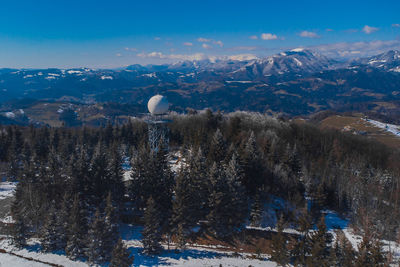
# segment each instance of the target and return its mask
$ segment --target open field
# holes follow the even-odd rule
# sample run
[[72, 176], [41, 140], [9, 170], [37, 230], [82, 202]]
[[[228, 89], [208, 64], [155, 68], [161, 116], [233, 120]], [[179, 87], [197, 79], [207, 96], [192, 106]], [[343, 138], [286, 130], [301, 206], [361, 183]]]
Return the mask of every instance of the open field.
[[334, 128], [340, 130], [344, 132], [349, 132], [354, 134], [363, 135], [368, 137], [373, 138], [391, 147], [400, 148], [400, 136], [395, 134], [393, 131], [389, 131], [392, 129], [389, 124], [380, 123], [360, 117], [354, 116], [345, 116], [336, 115], [328, 117], [320, 122], [320, 128], [324, 129], [327, 128]]

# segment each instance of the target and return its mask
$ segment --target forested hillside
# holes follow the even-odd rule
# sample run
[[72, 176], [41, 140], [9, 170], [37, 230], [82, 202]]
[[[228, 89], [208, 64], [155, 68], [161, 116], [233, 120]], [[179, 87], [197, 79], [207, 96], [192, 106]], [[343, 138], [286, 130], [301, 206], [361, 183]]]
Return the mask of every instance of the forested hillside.
[[[144, 253], [156, 254], [163, 250], [161, 244], [174, 244], [183, 251], [188, 242], [194, 242], [200, 237], [210, 236], [217, 240], [230, 240], [250, 226], [257, 227], [266, 212], [264, 203], [277, 197], [283, 201], [283, 208], [274, 210], [277, 233], [272, 236], [269, 249], [273, 260], [281, 264], [297, 263], [301, 266], [343, 266], [345, 262], [360, 266], [378, 266], [386, 261], [381, 248], [380, 239], [397, 240], [400, 232], [400, 152], [366, 138], [328, 129], [321, 130], [310, 124], [279, 120], [257, 113], [236, 112], [225, 115], [208, 111], [187, 115], [170, 115], [170, 150], [150, 151], [147, 141], [147, 126], [142, 120], [132, 120], [127, 124], [97, 128], [82, 127], [74, 128], [50, 128], [46, 127], [0, 126], [0, 162], [7, 179], [18, 182], [12, 209], [13, 224], [10, 229], [15, 244], [23, 248], [28, 237], [39, 237], [43, 251], [63, 251], [72, 259], [86, 258], [91, 263], [111, 262], [111, 266], [124, 266], [132, 261], [119, 238], [119, 223], [142, 225]], [[364, 238], [358, 251], [354, 251], [345, 239], [333, 241], [326, 229], [323, 210], [332, 210], [349, 220]], [[299, 234], [290, 236], [283, 234], [284, 226], [296, 229]]]

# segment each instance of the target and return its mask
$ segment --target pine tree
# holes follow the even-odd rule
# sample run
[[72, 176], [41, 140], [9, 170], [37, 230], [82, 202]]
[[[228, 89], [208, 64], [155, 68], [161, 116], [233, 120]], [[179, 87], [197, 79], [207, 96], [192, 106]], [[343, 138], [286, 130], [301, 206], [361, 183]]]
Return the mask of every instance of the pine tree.
[[68, 225], [68, 229], [67, 244], [65, 250], [67, 256], [71, 259], [76, 259], [83, 256], [84, 252], [87, 228], [86, 217], [86, 212], [83, 206], [79, 196], [76, 194], [74, 197], [72, 207], [71, 206], [70, 219]]
[[240, 155], [241, 161], [243, 165], [244, 172], [243, 181], [242, 181], [248, 192], [254, 194], [260, 188], [261, 188], [264, 183], [263, 174], [263, 169], [261, 165], [261, 157], [258, 150], [255, 135], [253, 131], [251, 131], [249, 137], [244, 145], [244, 149]]
[[118, 240], [118, 219], [116, 211], [116, 209], [113, 204], [112, 197], [111, 193], [109, 193], [106, 200], [106, 204], [104, 222], [105, 220], [104, 239], [104, 257], [106, 261], [110, 261], [110, 255], [115, 245]]
[[14, 245], [20, 248], [24, 247], [26, 245], [27, 233], [27, 228], [23, 221], [21, 216], [19, 214], [15, 214], [13, 215], [14, 223], [11, 230], [12, 232], [12, 241]]
[[190, 182], [190, 187], [192, 192], [192, 198], [194, 201], [193, 206], [196, 210], [196, 212], [190, 216], [194, 217], [194, 221], [204, 220], [204, 219], [208, 212], [208, 194], [207, 173], [206, 160], [204, 155], [200, 147], [196, 153], [190, 153], [187, 162], [188, 170], [188, 174]]
[[371, 250], [370, 249], [371, 256], [371, 261], [373, 266], [388, 266], [388, 264], [386, 261], [385, 253], [383, 252], [382, 243], [379, 239], [375, 239], [372, 243]]
[[145, 208], [147, 199], [151, 196], [152, 181], [151, 174], [151, 163], [150, 152], [148, 148], [142, 145], [136, 153], [132, 155], [131, 164], [132, 171], [131, 172], [131, 178], [128, 190], [130, 196], [132, 200], [136, 205], [137, 208], [141, 210], [141, 209]]
[[343, 234], [341, 240], [340, 245], [340, 249], [341, 253], [340, 260], [340, 265], [338, 266], [354, 266], [355, 258], [355, 252], [352, 245]]
[[122, 204], [125, 193], [125, 186], [123, 180], [122, 158], [117, 145], [114, 145], [112, 148], [111, 160], [109, 161], [110, 181], [111, 191], [113, 199], [116, 203], [119, 210], [120, 209]]
[[176, 181], [174, 192], [175, 192], [175, 197], [173, 203], [172, 223], [173, 227], [173, 231], [177, 236], [179, 240], [179, 247], [183, 248], [191, 228], [195, 225], [196, 221], [196, 199], [193, 198], [193, 191], [186, 171], [182, 167], [177, 176]]
[[246, 205], [245, 198], [243, 194], [243, 189], [240, 183], [237, 179], [240, 175], [236, 165], [232, 161], [232, 166], [229, 167], [228, 173], [224, 167], [214, 162], [210, 170], [209, 175], [210, 190], [209, 201], [210, 212], [207, 216], [208, 223], [208, 227], [212, 234], [218, 237], [226, 237], [237, 231], [242, 227], [246, 212]]
[[147, 202], [147, 204], [144, 216], [144, 228], [142, 232], [143, 238], [142, 240], [144, 248], [144, 253], [149, 254], [157, 254], [161, 251], [161, 247], [160, 243], [162, 238], [161, 219], [161, 215], [155, 202], [151, 196]]
[[309, 232], [312, 227], [312, 219], [309, 214], [307, 208], [305, 208], [299, 217], [298, 220], [299, 229], [298, 229], [301, 233], [301, 235], [295, 245], [293, 252], [292, 252], [295, 258], [295, 262], [297, 265], [304, 266], [306, 265], [306, 257], [310, 252], [310, 241]]
[[357, 267], [366, 266], [364, 267], [381, 266], [386, 266], [385, 256], [382, 249], [382, 242], [378, 239], [373, 239], [369, 231], [370, 230], [366, 230], [363, 236], [362, 242], [359, 244], [357, 256], [355, 262], [355, 266]]
[[66, 246], [67, 242], [68, 221], [69, 215], [69, 200], [67, 195], [64, 195], [63, 202], [61, 203], [61, 207], [59, 211], [55, 213], [57, 214], [56, 219], [57, 244], [56, 249], [59, 250], [64, 250]]
[[229, 228], [235, 231], [237, 231], [241, 229], [246, 218], [248, 214], [248, 206], [247, 199], [244, 186], [242, 184], [243, 178], [244, 176], [242, 167], [240, 164], [236, 153], [233, 153], [232, 157], [228, 164], [225, 168], [225, 173], [227, 181], [229, 188], [230, 206], [229, 204], [230, 212], [231, 216], [230, 217], [231, 223]]
[[104, 195], [108, 194], [107, 193], [113, 185], [111, 183], [111, 174], [109, 169], [110, 163], [109, 165], [109, 160], [105, 152], [105, 148], [103, 144], [99, 142], [96, 147], [94, 153], [92, 157], [91, 166], [89, 176], [90, 174], [90, 194], [93, 198], [92, 201], [94, 201], [93, 204], [100, 204]]
[[106, 241], [105, 237], [106, 231], [105, 221], [98, 208], [97, 209], [93, 220], [90, 226], [87, 237], [87, 250], [86, 252], [89, 262], [95, 264], [104, 262], [106, 253], [110, 253], [112, 251], [105, 251]]
[[271, 248], [271, 254], [272, 260], [277, 262], [279, 266], [286, 266], [289, 262], [289, 255], [287, 247], [287, 242], [283, 232], [284, 228], [284, 221], [283, 216], [281, 216], [277, 223], [277, 234], [272, 237]]
[[58, 233], [59, 231], [57, 223], [57, 216], [56, 211], [53, 204], [49, 210], [47, 218], [45, 223], [41, 232], [41, 241], [42, 249], [46, 252], [50, 252], [55, 250], [59, 248]]
[[212, 138], [209, 150], [208, 158], [209, 162], [214, 162], [221, 163], [225, 160], [226, 156], [226, 142], [220, 130], [221, 129], [217, 129], [214, 134]]
[[311, 255], [307, 261], [307, 266], [313, 266], [318, 267], [316, 266], [328, 267], [329, 265], [327, 242], [329, 244], [329, 240], [324, 216], [321, 216], [320, 220], [317, 226], [318, 229], [311, 236], [311, 251], [310, 249]]
[[123, 243], [121, 238], [119, 238], [112, 252], [112, 255], [109, 267], [130, 267], [134, 261], [134, 257], [129, 255], [131, 254], [129, 252]]
[[260, 198], [260, 193], [256, 193], [256, 195], [253, 203], [251, 208], [250, 217], [250, 221], [252, 226], [260, 226], [262, 217], [262, 206]]

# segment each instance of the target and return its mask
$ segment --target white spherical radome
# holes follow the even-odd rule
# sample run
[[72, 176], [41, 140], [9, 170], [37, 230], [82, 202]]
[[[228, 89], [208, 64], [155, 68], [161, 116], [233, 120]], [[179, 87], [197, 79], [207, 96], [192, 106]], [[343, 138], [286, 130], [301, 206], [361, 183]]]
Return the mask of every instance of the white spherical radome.
[[168, 101], [166, 97], [161, 95], [156, 95], [152, 97], [151, 97], [149, 101], [148, 102], [148, 108], [149, 112], [153, 115], [159, 115], [167, 113], [168, 109], [169, 109], [169, 105]]

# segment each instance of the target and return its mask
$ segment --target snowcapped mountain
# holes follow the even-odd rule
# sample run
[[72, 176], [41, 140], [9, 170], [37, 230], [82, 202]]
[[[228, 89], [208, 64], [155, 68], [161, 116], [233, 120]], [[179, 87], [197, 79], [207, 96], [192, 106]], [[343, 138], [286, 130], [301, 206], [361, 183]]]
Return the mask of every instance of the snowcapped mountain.
[[246, 74], [253, 78], [257, 77], [287, 74], [300, 74], [317, 72], [331, 68], [336, 62], [316, 52], [300, 48], [295, 49], [264, 58], [256, 59], [250, 62], [238, 70], [234, 72], [236, 76], [240, 74]]
[[381, 69], [387, 71], [400, 72], [400, 51], [395, 50], [391, 50], [386, 52], [372, 57], [355, 60], [350, 64], [353, 65], [366, 65], [372, 67]]
[[155, 72], [160, 71], [166, 71], [186, 73], [191, 73], [212, 72], [226, 75], [232, 78], [248, 79], [261, 78], [265, 76], [288, 74], [300, 74], [317, 72], [328, 69], [333, 67], [337, 62], [326, 57], [316, 52], [301, 48], [295, 49], [267, 57], [259, 58], [253, 56], [235, 57], [224, 57], [199, 60], [190, 60], [180, 61], [175, 63], [162, 65], [148, 65], [144, 67], [138, 67], [138, 65], [127, 66], [127, 70], [135, 70]]

